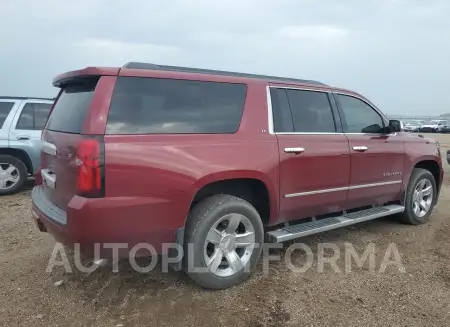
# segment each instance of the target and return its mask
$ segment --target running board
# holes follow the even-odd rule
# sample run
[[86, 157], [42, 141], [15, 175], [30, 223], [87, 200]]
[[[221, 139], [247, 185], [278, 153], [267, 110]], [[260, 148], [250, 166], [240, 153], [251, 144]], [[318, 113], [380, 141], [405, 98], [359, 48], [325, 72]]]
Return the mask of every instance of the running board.
[[267, 233], [270, 242], [279, 243], [306, 236], [351, 225], [370, 220], [394, 214], [403, 212], [405, 208], [404, 206], [396, 205], [388, 205], [381, 207], [375, 207], [351, 213], [344, 213], [343, 215], [294, 225], [286, 226], [279, 229]]

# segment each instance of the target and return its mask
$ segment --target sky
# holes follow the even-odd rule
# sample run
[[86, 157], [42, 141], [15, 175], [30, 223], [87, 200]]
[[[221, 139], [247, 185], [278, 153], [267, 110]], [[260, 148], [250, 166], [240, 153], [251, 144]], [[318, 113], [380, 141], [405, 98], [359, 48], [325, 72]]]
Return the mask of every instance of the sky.
[[121, 66], [130, 61], [136, 61], [264, 74], [317, 80], [332, 86], [348, 88], [364, 95], [388, 115], [437, 115], [450, 112], [450, 98], [447, 94], [450, 87], [450, 0], [173, 0], [78, 0], [73, 2], [57, 0], [0, 0], [0, 95], [54, 97], [58, 90], [51, 85], [54, 75], [88, 66]]

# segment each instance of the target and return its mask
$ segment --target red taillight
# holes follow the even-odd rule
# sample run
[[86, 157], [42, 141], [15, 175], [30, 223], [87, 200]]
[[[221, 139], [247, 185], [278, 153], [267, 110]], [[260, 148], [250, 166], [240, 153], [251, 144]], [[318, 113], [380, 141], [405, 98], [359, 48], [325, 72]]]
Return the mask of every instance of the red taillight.
[[36, 170], [35, 175], [35, 185], [38, 186], [43, 184], [41, 172], [41, 167], [40, 167]]
[[85, 139], [78, 144], [76, 163], [78, 167], [77, 186], [80, 195], [89, 196], [103, 196], [103, 184], [102, 172], [103, 162], [103, 144], [96, 139]]

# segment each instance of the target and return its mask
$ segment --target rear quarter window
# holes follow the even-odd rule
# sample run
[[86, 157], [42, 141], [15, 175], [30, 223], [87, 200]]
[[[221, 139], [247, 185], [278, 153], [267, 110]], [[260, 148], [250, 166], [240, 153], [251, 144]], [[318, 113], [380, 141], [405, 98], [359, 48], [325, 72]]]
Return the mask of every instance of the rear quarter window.
[[97, 82], [99, 78], [85, 78], [74, 81], [64, 86], [60, 95], [52, 111], [51, 112], [46, 125], [46, 129], [53, 131], [60, 132], [80, 134], [84, 123], [85, 117], [91, 102]]
[[127, 77], [118, 77], [112, 99], [107, 123], [106, 134], [187, 134], [210, 133], [235, 133], [239, 127], [243, 111], [247, 87], [243, 84], [237, 84], [184, 80]]
[[1, 102], [1, 99], [0, 102], [0, 129], [2, 129], [3, 125], [11, 110], [15, 103], [13, 102]]

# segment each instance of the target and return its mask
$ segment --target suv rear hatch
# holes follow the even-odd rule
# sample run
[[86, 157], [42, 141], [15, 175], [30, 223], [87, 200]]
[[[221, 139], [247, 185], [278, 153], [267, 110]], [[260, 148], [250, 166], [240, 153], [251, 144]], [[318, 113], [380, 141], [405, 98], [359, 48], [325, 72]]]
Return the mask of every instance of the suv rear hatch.
[[45, 128], [42, 135], [41, 171], [42, 183], [46, 197], [55, 205], [65, 211], [71, 199], [76, 195], [91, 197], [103, 197], [104, 184], [103, 165], [104, 151], [103, 136], [83, 135], [84, 127], [89, 116], [90, 108], [99, 77], [92, 77], [74, 78], [60, 87], [61, 91], [51, 111]]

